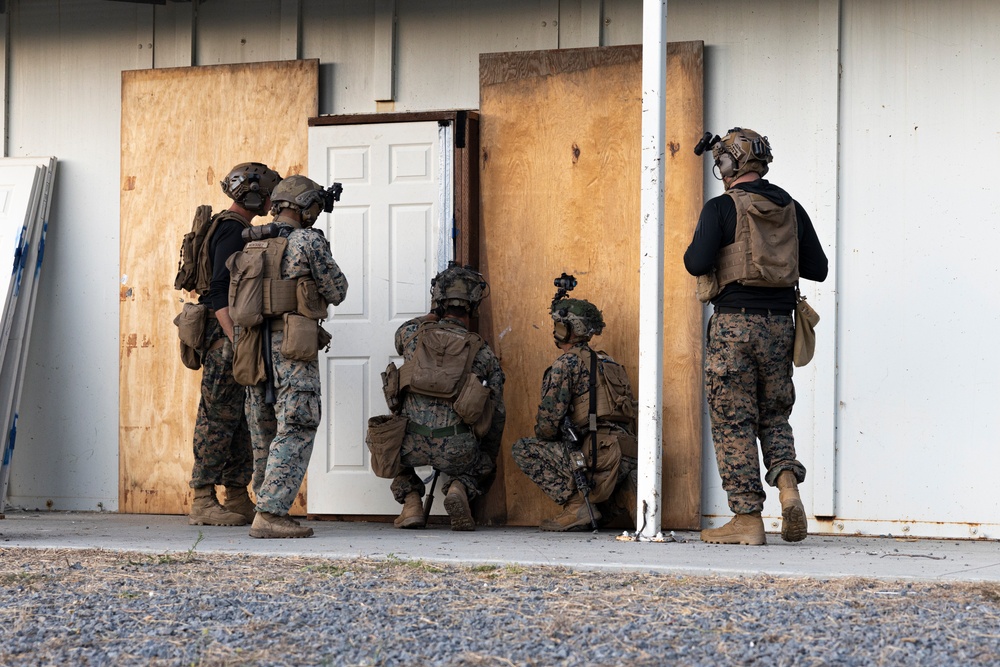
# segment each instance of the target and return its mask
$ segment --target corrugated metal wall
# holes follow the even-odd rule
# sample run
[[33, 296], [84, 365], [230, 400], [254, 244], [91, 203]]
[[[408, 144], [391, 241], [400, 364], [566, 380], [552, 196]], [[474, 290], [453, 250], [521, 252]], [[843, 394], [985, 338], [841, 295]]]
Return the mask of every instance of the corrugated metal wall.
[[[959, 0], [944, 6], [930, 0], [763, 0], [759, 2], [672, 0], [669, 4], [669, 39], [705, 41], [706, 128], [719, 133], [734, 125], [752, 126], [770, 137], [776, 157], [770, 176], [808, 207], [833, 264], [831, 278], [807, 292], [822, 316], [816, 363], [795, 373], [799, 399], [792, 417], [801, 458], [811, 472], [804, 491], [807, 506], [830, 531], [903, 532], [892, 521], [908, 521], [912, 534], [970, 534], [973, 521], [978, 535], [997, 532], [998, 496], [994, 485], [978, 481], [974, 471], [998, 468], [1000, 449], [990, 441], [997, 358], [987, 346], [995, 317], [988, 281], [994, 270], [987, 257], [997, 205], [988, 165], [1000, 136], [989, 114], [999, 94], [993, 73], [1000, 48], [991, 37], [1000, 21], [1000, 8], [989, 0]], [[478, 107], [478, 53], [634, 43], [641, 40], [641, 0], [367, 0], [218, 0], [157, 6], [95, 0], [12, 0], [9, 4], [8, 155], [55, 154], [62, 160], [38, 310], [12, 485], [14, 504], [65, 509], [115, 509], [117, 501], [117, 290], [120, 70], [305, 57], [321, 60], [320, 109], [323, 114]], [[704, 512], [728, 513], [706, 441]], [[706, 198], [722, 191], [706, 170]]]

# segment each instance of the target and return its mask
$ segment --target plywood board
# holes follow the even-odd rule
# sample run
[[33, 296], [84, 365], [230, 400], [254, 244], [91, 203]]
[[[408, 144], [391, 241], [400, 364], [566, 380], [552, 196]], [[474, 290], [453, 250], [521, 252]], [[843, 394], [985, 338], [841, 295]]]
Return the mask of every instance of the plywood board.
[[[199, 397], [201, 372], [190, 371], [181, 364], [174, 318], [190, 295], [173, 290], [180, 239], [189, 229], [197, 205], [209, 203], [218, 211], [231, 205], [218, 183], [234, 165], [248, 161], [264, 162], [285, 176], [305, 172], [308, 156], [307, 122], [318, 110], [318, 60], [303, 60], [218, 66], [127, 71], [122, 73], [122, 123], [121, 212], [119, 510], [134, 513], [188, 513], [191, 497], [192, 436]], [[302, 493], [292, 511], [304, 514]]]
[[[526, 478], [509, 456], [512, 443], [518, 438], [532, 435], [543, 372], [559, 353], [552, 342], [549, 306], [554, 293], [553, 279], [563, 271], [576, 275], [580, 285], [571, 295], [591, 300], [601, 308], [608, 328], [593, 342], [625, 365], [634, 384], [637, 380], [641, 129], [641, 46], [488, 54], [480, 57], [482, 230], [479, 259], [492, 288], [480, 325], [497, 349], [507, 376], [505, 396], [508, 416], [503, 445], [509, 524], [534, 525], [559, 509]], [[691, 151], [702, 130], [703, 43], [687, 42], [668, 46], [666, 161], [663, 422], [664, 426], [663, 527], [695, 529], [700, 523], [702, 307], [694, 297], [694, 281], [684, 271], [681, 258], [693, 232], [702, 202], [702, 163]]]

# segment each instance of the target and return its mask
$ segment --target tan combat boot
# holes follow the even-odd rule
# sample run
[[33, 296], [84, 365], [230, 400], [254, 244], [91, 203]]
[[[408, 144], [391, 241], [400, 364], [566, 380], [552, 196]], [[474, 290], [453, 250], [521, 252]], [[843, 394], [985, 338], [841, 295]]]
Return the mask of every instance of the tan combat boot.
[[776, 481], [778, 487], [783, 519], [781, 531], [782, 539], [789, 542], [795, 542], [803, 540], [807, 535], [807, 519], [797, 486], [797, 481], [793, 471], [785, 470], [780, 473]]
[[[585, 529], [590, 528], [591, 519], [582, 493], [578, 492], [562, 506], [562, 511], [559, 515], [543, 521], [538, 528], [543, 531], [559, 532], [568, 531], [581, 528]], [[593, 507], [595, 521], [599, 521], [601, 517], [599, 510]]]
[[708, 543], [727, 544], [736, 544], [757, 546], [766, 544], [766, 540], [763, 521], [759, 512], [748, 514], [737, 514], [726, 524], [716, 529], [706, 529], [701, 531], [701, 540]]
[[467, 492], [463, 484], [458, 481], [453, 481], [449, 488], [444, 501], [444, 505], [451, 521], [451, 530], [456, 531], [475, 531], [475, 522], [472, 516], [471, 509], [468, 501]]
[[243, 515], [224, 509], [219, 503], [216, 496], [214, 486], [210, 485], [195, 489], [193, 502], [189, 518], [189, 525], [234, 526], [246, 525], [249, 521]]
[[289, 517], [263, 512], [257, 512], [249, 532], [250, 536], [256, 538], [301, 538], [313, 536], [313, 529], [301, 526], [297, 521]]
[[251, 501], [246, 487], [228, 487], [227, 485], [226, 490], [225, 500], [223, 504], [224, 509], [241, 515], [245, 517], [248, 523], [252, 522], [256, 516], [255, 504]]
[[401, 513], [394, 521], [395, 528], [422, 528], [426, 525], [421, 498], [416, 492], [411, 492], [406, 495]]

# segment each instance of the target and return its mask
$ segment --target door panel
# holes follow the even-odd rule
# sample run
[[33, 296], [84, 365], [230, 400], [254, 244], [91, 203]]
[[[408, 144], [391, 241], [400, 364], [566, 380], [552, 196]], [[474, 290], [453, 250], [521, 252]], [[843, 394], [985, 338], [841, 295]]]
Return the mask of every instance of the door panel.
[[438, 243], [452, 231], [441, 219], [442, 181], [452, 177], [441, 161], [441, 129], [435, 121], [310, 127], [310, 177], [326, 185], [335, 181], [343, 183], [343, 194], [333, 213], [321, 218], [336, 260], [350, 282], [346, 300], [333, 310], [325, 325], [333, 336], [329, 351], [320, 355], [324, 415], [309, 468], [308, 511], [313, 514], [397, 514], [400, 507], [392, 498], [389, 480], [377, 478], [369, 469], [369, 455], [364, 440], [369, 416], [387, 413], [379, 376], [390, 360], [401, 363], [394, 349], [394, 332], [404, 321], [429, 311], [429, 281], [446, 261], [449, 244]]

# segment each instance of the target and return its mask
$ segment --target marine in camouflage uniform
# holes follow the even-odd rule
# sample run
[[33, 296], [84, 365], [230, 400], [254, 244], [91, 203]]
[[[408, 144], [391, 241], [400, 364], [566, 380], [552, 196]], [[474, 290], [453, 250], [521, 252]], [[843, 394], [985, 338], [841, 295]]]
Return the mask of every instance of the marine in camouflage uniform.
[[[228, 294], [230, 274], [225, 262], [231, 254], [243, 248], [242, 232], [256, 216], [266, 213], [271, 189], [280, 181], [280, 175], [259, 163], [245, 163], [235, 166], [221, 183], [223, 191], [235, 201], [219, 218], [214, 230], [206, 241], [211, 274], [208, 290], [199, 298], [209, 309], [203, 344], [201, 393], [193, 439], [194, 462], [190, 484], [195, 495], [189, 522], [195, 525], [244, 525], [254, 518], [254, 506], [247, 493], [252, 471], [251, 443], [244, 409], [245, 389], [235, 381], [232, 371], [233, 353], [233, 325], [228, 313]], [[225, 503], [220, 506], [215, 491], [215, 485], [226, 486]]]
[[[470, 372], [489, 389], [493, 413], [482, 439], [478, 439], [455, 410], [453, 400], [407, 391], [403, 392], [400, 411], [410, 422], [399, 454], [403, 468], [393, 480], [390, 488], [396, 501], [404, 506], [394, 525], [399, 528], [418, 528], [426, 524], [420, 499], [426, 487], [413, 468], [420, 466], [430, 466], [441, 473], [442, 488], [446, 493], [444, 502], [453, 530], [474, 530], [475, 526], [470, 507], [470, 501], [487, 493], [495, 478], [497, 458], [506, 417], [503, 395], [505, 377], [497, 358], [485, 341], [475, 355]], [[479, 273], [467, 268], [452, 266], [435, 277], [431, 292], [436, 311], [410, 320], [399, 327], [395, 335], [395, 349], [406, 361], [411, 360], [418, 346], [420, 326], [431, 321], [462, 333], [467, 331], [470, 317], [478, 306], [485, 283]], [[450, 428], [456, 433], [438, 436], [427, 431]]]
[[[284, 333], [272, 327], [270, 351], [275, 397], [274, 405], [266, 404], [264, 383], [249, 388], [247, 399], [254, 463], [253, 489], [257, 497], [256, 514], [250, 533], [254, 537], [308, 537], [313, 529], [303, 527], [287, 516], [304, 478], [321, 418], [321, 389], [318, 358], [308, 361], [288, 358], [280, 352]], [[319, 295], [329, 304], [339, 305], [347, 295], [348, 283], [333, 257], [329, 244], [321, 230], [312, 227], [322, 204], [322, 187], [302, 176], [292, 176], [285, 179], [274, 191], [272, 212], [277, 213], [273, 222], [292, 226], [280, 267], [281, 279], [313, 278]]]
[[[592, 437], [584, 425], [576, 424], [577, 442], [569, 440], [563, 426], [567, 418], [572, 422], [573, 404], [590, 393], [590, 354], [598, 354], [598, 371], [603, 374], [608, 366], [621, 366], [605, 353], [591, 350], [588, 331], [599, 333], [604, 326], [601, 318], [598, 326], [587, 328], [583, 324], [573, 333], [572, 328], [560, 330], [557, 319], [556, 344], [564, 351], [544, 373], [539, 407], [534, 430], [536, 437], [519, 439], [512, 447], [513, 459], [520, 469], [554, 501], [563, 508], [560, 514], [541, 523], [540, 528], [547, 531], [561, 531], [585, 528], [590, 525], [590, 515], [574, 478], [574, 467], [567, 453], [573, 449], [582, 449], [589, 470], [592, 454]], [[627, 513], [634, 527], [636, 507], [637, 458], [623, 455], [615, 435], [634, 437], [634, 422], [612, 421], [598, 417], [597, 424], [599, 445], [596, 469], [588, 473], [592, 490], [589, 496], [596, 521], [605, 525]], [[600, 318], [600, 311], [586, 301], [571, 299], [555, 304], [553, 318], [559, 305], [568, 303], [585, 304]]]
[[[767, 543], [761, 514], [765, 498], [759, 461], [762, 456], [766, 472], [763, 480], [779, 489], [783, 518], [781, 534], [786, 541], [800, 541], [807, 536], [807, 521], [797, 485], [805, 480], [806, 468], [797, 460], [789, 419], [795, 399], [792, 377], [796, 287], [750, 286], [738, 281], [726, 284], [711, 300], [716, 309], [709, 323], [705, 362], [705, 386], [718, 468], [734, 519], [720, 528], [703, 530], [701, 537], [706, 542], [758, 545]], [[767, 139], [750, 130], [735, 128], [712, 151], [727, 190], [734, 188], [762, 197], [784, 208], [794, 206], [798, 244], [798, 276], [809, 280], [824, 281], [828, 271], [827, 260], [807, 212], [787, 192], [763, 179], [772, 157]], [[720, 251], [736, 241], [737, 209], [733, 197], [725, 193], [705, 203], [692, 242], [684, 255], [686, 269], [695, 276], [714, 275]]]

